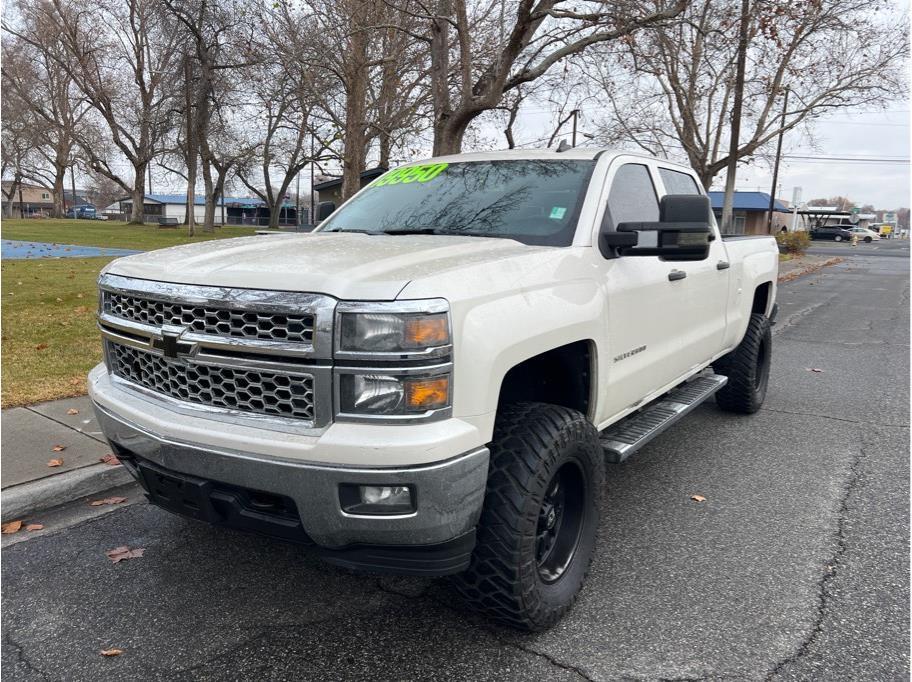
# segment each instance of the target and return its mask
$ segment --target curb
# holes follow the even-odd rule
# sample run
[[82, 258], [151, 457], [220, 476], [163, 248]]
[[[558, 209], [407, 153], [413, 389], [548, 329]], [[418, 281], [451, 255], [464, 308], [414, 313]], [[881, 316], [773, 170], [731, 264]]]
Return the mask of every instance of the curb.
[[0, 493], [3, 520], [12, 520], [67, 503], [79, 498], [100, 493], [106, 490], [132, 482], [133, 478], [122, 465], [92, 464], [75, 470], [7, 488]]

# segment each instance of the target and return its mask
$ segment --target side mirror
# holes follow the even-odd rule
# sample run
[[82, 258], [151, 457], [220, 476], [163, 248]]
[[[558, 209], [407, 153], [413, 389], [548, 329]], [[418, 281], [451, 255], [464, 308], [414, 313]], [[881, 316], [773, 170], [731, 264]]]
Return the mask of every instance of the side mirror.
[[335, 211], [336, 207], [335, 203], [330, 201], [325, 202], [320, 202], [317, 207], [317, 221], [320, 222], [327, 218]]
[[715, 238], [711, 226], [711, 209], [708, 197], [701, 195], [665, 195], [660, 204], [660, 220], [656, 222], [628, 222], [618, 224], [615, 232], [603, 231], [600, 235], [600, 246], [604, 254], [605, 248], [614, 249], [622, 256], [659, 256], [668, 261], [685, 261], [702, 260], [708, 257], [710, 242]]

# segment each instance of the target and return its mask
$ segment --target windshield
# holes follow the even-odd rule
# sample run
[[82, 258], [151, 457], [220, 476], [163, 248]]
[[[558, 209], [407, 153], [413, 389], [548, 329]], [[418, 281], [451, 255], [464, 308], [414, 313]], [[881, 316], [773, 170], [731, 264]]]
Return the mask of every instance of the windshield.
[[588, 160], [526, 160], [439, 163], [407, 166], [393, 170], [374, 181], [343, 208], [326, 220], [319, 231], [351, 231], [394, 234], [420, 233], [509, 238], [532, 245], [569, 246], [572, 241], [580, 209], [595, 162]]

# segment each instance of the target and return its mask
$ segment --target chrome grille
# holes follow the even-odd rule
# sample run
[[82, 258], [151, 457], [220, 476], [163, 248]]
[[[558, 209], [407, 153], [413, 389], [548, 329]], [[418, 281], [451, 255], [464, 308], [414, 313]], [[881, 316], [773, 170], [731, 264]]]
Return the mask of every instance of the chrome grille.
[[312, 343], [314, 335], [314, 316], [309, 313], [294, 314], [232, 309], [210, 305], [199, 305], [181, 302], [173, 302], [108, 291], [103, 291], [102, 308], [104, 313], [125, 320], [160, 327], [164, 325], [183, 326], [194, 332], [213, 335], [252, 339], [307, 343]]
[[314, 377], [307, 374], [294, 374], [192, 363], [179, 358], [171, 359], [147, 351], [108, 341], [108, 356], [113, 374], [153, 391], [176, 399], [198, 404], [246, 412], [314, 421]]

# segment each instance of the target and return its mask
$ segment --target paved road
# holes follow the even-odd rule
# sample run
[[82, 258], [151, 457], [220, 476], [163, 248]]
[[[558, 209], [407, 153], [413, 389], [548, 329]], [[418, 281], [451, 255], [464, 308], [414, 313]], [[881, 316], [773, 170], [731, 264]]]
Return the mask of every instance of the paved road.
[[[763, 411], [749, 418], [725, 414], [707, 405], [610, 474], [598, 555], [580, 602], [563, 622], [547, 633], [525, 636], [462, 613], [445, 581], [357, 576], [324, 565], [291, 546], [190, 523], [140, 503], [5, 548], [3, 559], [3, 670], [10, 679], [245, 679], [484, 679], [497, 680], [646, 679], [903, 680], [909, 675], [909, 460], [908, 449], [909, 267], [905, 260], [865, 255], [783, 286], [770, 393]], [[146, 549], [144, 557], [111, 565], [102, 552], [122, 544]], [[125, 650], [118, 658], [102, 658], [97, 651], [111, 646]], [[702, 505], [689, 501], [695, 492], [708, 498]]]
[[828, 241], [813, 241], [807, 252], [811, 254], [824, 255], [852, 256], [878, 256], [910, 258], [910, 240], [894, 239], [896, 240], [882, 240], [868, 244], [862, 242], [853, 247], [850, 243], [844, 242], [839, 243]]

